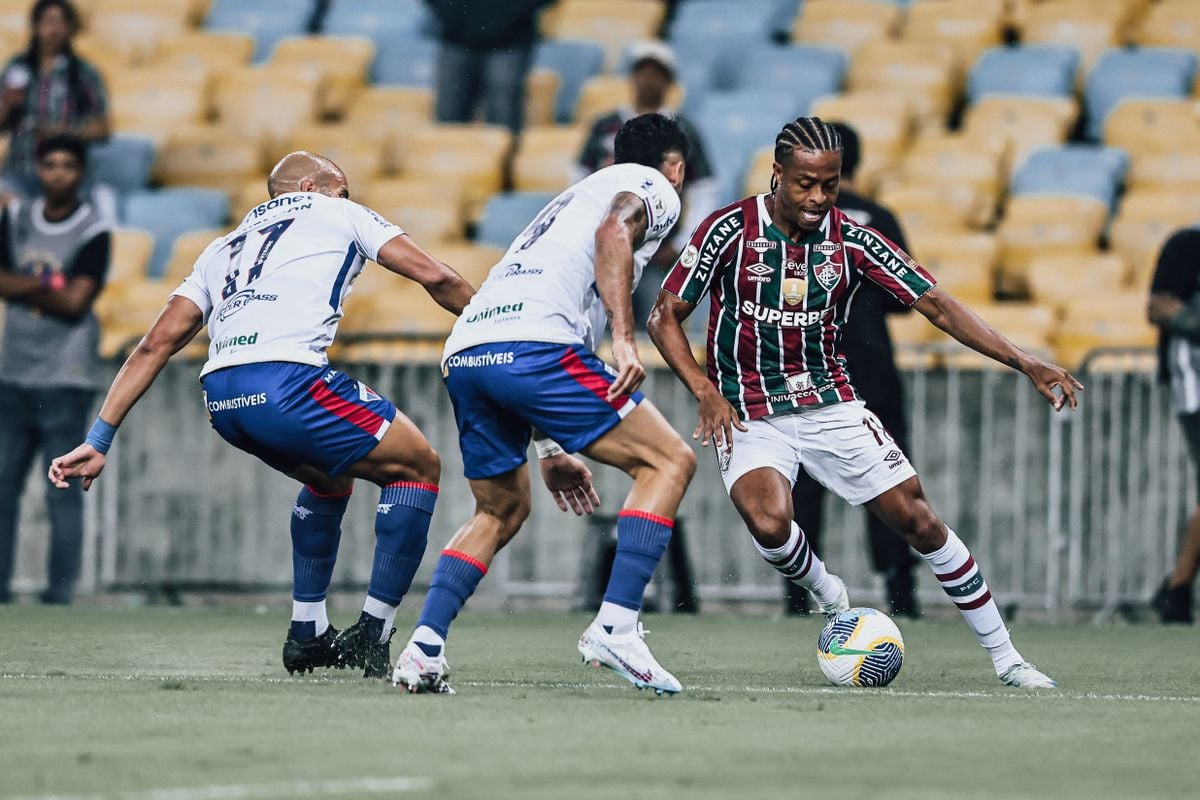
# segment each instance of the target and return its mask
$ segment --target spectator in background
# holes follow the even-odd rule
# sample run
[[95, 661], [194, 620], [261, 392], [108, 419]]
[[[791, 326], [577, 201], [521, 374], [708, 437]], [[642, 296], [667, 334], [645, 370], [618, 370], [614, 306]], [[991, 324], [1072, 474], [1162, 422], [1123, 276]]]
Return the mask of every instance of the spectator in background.
[[109, 134], [107, 98], [103, 82], [97, 70], [74, 53], [71, 42], [78, 29], [78, 14], [69, 0], [37, 0], [31, 11], [32, 34], [27, 50], [11, 59], [3, 71], [3, 89], [0, 95], [0, 124], [12, 135], [3, 177], [7, 190], [27, 198], [36, 197], [40, 191], [36, 153], [39, 141], [48, 136], [70, 134], [89, 142], [106, 139]]
[[[675, 84], [676, 62], [672, 49], [662, 41], [650, 40], [634, 44], [629, 50], [631, 103], [598, 117], [592, 125], [579, 158], [576, 181], [613, 163], [615, 136], [627, 120], [646, 113], [658, 113], [673, 117], [690, 140], [691, 152], [687, 164], [682, 217], [670, 237], [655, 255], [650, 265], [665, 271], [675, 262], [682, 245], [703, 219], [707, 210], [717, 207], [717, 185], [700, 136], [695, 126], [668, 106], [668, 95]], [[664, 275], [660, 274], [641, 281], [634, 298], [635, 317], [642, 326], [655, 300]]]
[[537, 35], [537, 13], [552, 0], [425, 0], [440, 23], [442, 44], [437, 67], [435, 116], [439, 123], [462, 123], [472, 121], [482, 93], [484, 102], [484, 119], [490, 124], [505, 126], [516, 134], [522, 127], [524, 118], [525, 84]]
[[[886, 321], [887, 313], [908, 311], [886, 292], [870, 281], [863, 281], [851, 308], [850, 316], [842, 332], [842, 352], [855, 385], [869, 410], [875, 413], [903, 452], [909, 452], [908, 430], [903, 405], [903, 390]], [[913, 569], [917, 561], [906, 542], [874, 515], [868, 515], [869, 544], [874, 569], [883, 575], [892, 615], [915, 617], [919, 614], [914, 591]], [[907, 252], [909, 248], [898, 222], [892, 212], [857, 193], [854, 178], [860, 159], [860, 142], [856, 131], [847, 124], [834, 123], [841, 136], [844, 150], [839, 194], [835, 205], [859, 224], [873, 228]], [[795, 520], [808, 537], [815, 551], [822, 552], [821, 537], [825, 488], [801, 468], [793, 489]], [[808, 593], [785, 579], [784, 583], [789, 612], [806, 612]]]
[[[1189, 227], [1175, 233], [1166, 243], [1160, 255], [1151, 286], [1148, 310], [1149, 321], [1160, 328], [1160, 373], [1169, 382], [1173, 401], [1193, 462], [1200, 468], [1200, 227]], [[1186, 537], [1180, 549], [1173, 573], [1165, 579], [1151, 603], [1164, 623], [1192, 623], [1193, 588], [1200, 565], [1200, 507], [1196, 508], [1188, 522]]]
[[[73, 448], [86, 434], [95, 394], [102, 377], [98, 355], [99, 327], [91, 308], [108, 272], [111, 244], [109, 217], [79, 194], [86, 166], [87, 144], [78, 137], [59, 135], [45, 137], [37, 144], [37, 174], [41, 184], [41, 196], [33, 201], [13, 200], [0, 216], [0, 296], [7, 302], [0, 361], [0, 602], [9, 602], [19, 515], [19, 501], [36, 452], [40, 450], [46, 459]], [[79, 572], [83, 530], [82, 486], [78, 482], [65, 491], [49, 490], [47, 499], [51, 531], [48, 565], [48, 587], [42, 596], [43, 603], [70, 603]]]

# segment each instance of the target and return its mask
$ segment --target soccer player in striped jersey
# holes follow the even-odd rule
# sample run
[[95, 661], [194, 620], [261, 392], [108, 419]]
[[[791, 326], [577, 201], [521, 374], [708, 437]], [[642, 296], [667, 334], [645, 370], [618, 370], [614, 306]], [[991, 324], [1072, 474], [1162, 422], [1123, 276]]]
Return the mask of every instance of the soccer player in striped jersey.
[[[329, 369], [326, 350], [335, 337], [344, 302], [367, 258], [422, 285], [437, 304], [458, 315], [475, 292], [461, 276], [423, 251], [401, 229], [351, 200], [345, 175], [334, 163], [314, 154], [299, 152], [284, 156], [268, 178], [270, 200], [251, 209], [236, 229], [210, 243], [117, 375], [84, 444], [52, 461], [48, 477], [60, 489], [77, 477], [86, 489], [101, 475], [116, 429], [169, 360], [207, 325], [211, 342], [201, 381], [210, 422], [221, 438], [303, 484], [291, 513], [293, 553], [293, 613], [282, 656], [288, 673], [322, 667], [361, 667], [368, 678], [386, 675], [393, 618], [422, 558], [440, 477], [440, 460], [418, 428], [389, 401], [341, 372]], [[332, 577], [345, 513], [357, 477], [381, 486], [375, 526], [377, 549], [360, 620], [339, 633], [328, 621], [325, 599]]]
[[[668, 363], [699, 401], [699, 423], [693, 435], [705, 445], [712, 439], [727, 492], [749, 528], [759, 553], [782, 574], [811, 591], [826, 614], [849, 607], [843, 582], [827, 570], [792, 519], [790, 484], [800, 467], [852, 504], [864, 505], [906, 539], [923, 556], [992, 659], [998, 677], [1006, 684], [1026, 688], [1053, 688], [1056, 683], [1025, 660], [1015, 648], [980, 570], [964, 543], [934, 512], [908, 459], [856, 394], [838, 349], [839, 334], [861, 282], [871, 280], [968, 347], [1026, 374], [1055, 410], [1076, 405], [1075, 391], [1083, 387], [1064, 370], [1022, 351], [944, 291], [920, 265], [875, 230], [857, 224], [836, 207], [842, 151], [837, 129], [813, 116], [788, 123], [777, 137], [771, 192], [742, 199], [711, 214], [698, 229], [668, 275], [649, 322], [649, 332]], [[682, 325], [705, 293], [711, 293], [707, 376], [694, 360]]]

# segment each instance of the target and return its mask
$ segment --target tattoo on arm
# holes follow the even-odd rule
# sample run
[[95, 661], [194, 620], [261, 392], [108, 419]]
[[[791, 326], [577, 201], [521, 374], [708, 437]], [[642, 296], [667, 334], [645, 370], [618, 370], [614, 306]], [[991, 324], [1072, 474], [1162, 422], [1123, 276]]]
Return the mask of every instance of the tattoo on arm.
[[614, 199], [610, 206], [608, 214], [630, 230], [632, 234], [633, 246], [635, 250], [644, 242], [649, 222], [644, 201], [640, 197], [628, 192], [621, 192]]

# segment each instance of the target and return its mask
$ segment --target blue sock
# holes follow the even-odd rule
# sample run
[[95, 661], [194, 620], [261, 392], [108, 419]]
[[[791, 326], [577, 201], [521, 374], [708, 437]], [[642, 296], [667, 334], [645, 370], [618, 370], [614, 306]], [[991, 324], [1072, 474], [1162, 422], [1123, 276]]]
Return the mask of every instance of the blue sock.
[[617, 547], [609, 581], [604, 598], [604, 602], [636, 611], [641, 608], [643, 593], [670, 540], [673, 524], [672, 520], [642, 511], [626, 509], [619, 513], [617, 528]]
[[438, 492], [437, 485], [411, 482], [397, 482], [383, 487], [377, 511], [375, 531], [377, 540], [371, 577], [368, 587], [368, 599], [360, 619], [367, 626], [367, 630], [381, 640], [385, 639], [395, 615], [395, 608], [409, 589], [426, 547], [429, 527]]
[[441, 555], [435, 568], [428, 593], [417, 624], [418, 629], [425, 625], [443, 639], [447, 636], [449, 627], [467, 600], [474, 592], [487, 570], [482, 563], [468, 555], [457, 551], [445, 550]]
[[293, 547], [293, 618], [290, 635], [297, 640], [311, 639], [321, 634], [328, 623], [324, 608], [326, 593], [331, 582], [341, 535], [341, 522], [347, 508], [351, 492], [336, 496], [320, 495], [305, 485], [299, 492], [291, 518], [291, 535]]

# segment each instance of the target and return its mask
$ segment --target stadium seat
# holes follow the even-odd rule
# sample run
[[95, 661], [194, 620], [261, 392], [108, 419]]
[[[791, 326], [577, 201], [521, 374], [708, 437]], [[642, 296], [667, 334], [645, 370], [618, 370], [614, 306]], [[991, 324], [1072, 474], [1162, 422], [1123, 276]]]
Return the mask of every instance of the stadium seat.
[[102, 358], [110, 358], [124, 354], [141, 339], [162, 310], [175, 286], [164, 281], [143, 278], [109, 283], [97, 299], [94, 309], [101, 327], [101, 338], [98, 350]]
[[279, 41], [270, 57], [270, 64], [282, 67], [300, 68], [310, 65], [317, 65], [321, 72], [321, 81], [318, 108], [319, 113], [326, 116], [341, 116], [352, 98], [365, 84], [375, 53], [373, 40], [362, 37], [302, 36], [285, 38]]
[[274, 161], [291, 151], [304, 150], [317, 153], [331, 160], [341, 168], [347, 177], [353, 196], [359, 183], [368, 183], [384, 171], [384, 149], [381, 143], [368, 137], [359, 137], [357, 128], [352, 125], [342, 124], [338, 125], [305, 125], [293, 132], [285, 147], [281, 148], [270, 161]]
[[1110, 247], [1124, 259], [1130, 271], [1130, 278], [1134, 285], [1145, 286], [1153, 270], [1163, 243], [1177, 230], [1200, 220], [1200, 194], [1194, 190], [1172, 191], [1155, 188], [1150, 190], [1132, 191], [1125, 195], [1109, 232]]
[[434, 88], [436, 78], [439, 44], [435, 40], [412, 37], [404, 40], [402, 44], [392, 43], [378, 49], [371, 70], [372, 79], [375, 84], [390, 86], [407, 86], [428, 89]]
[[218, 237], [222, 237], [229, 232], [227, 228], [210, 228], [182, 233], [177, 237], [172, 245], [169, 257], [163, 271], [163, 280], [171, 285], [176, 285], [184, 280], [193, 270], [196, 262], [205, 249]]
[[[1001, 302], [971, 306], [972, 310], [1021, 348], [1047, 355], [1055, 326], [1055, 315], [1052, 309], [1035, 304], [1020, 302]], [[956, 346], [954, 355], [946, 357], [949, 364], [960, 366], [997, 366], [993, 361], [971, 351]], [[935, 328], [934, 340], [946, 341], [950, 337]]]
[[1135, 153], [1131, 160], [1130, 168], [1127, 177], [1127, 188], [1131, 190], [1144, 189], [1187, 190], [1193, 192], [1200, 192], [1200, 150], [1192, 149], [1154, 153]]
[[626, 45], [632, 41], [656, 38], [665, 15], [665, 5], [655, 0], [564, 0], [554, 19], [550, 33], [553, 38], [594, 42], [604, 49], [606, 66], [610, 69], [615, 68]]
[[513, 163], [513, 179], [515, 189], [522, 192], [536, 191], [547, 192], [558, 192], [570, 185], [574, 167], [578, 160], [586, 132], [584, 126], [544, 126], [526, 128], [520, 137], [518, 150]]
[[260, 174], [263, 166], [263, 151], [257, 143], [242, 139], [225, 127], [196, 126], [183, 128], [171, 134], [166, 143], [160, 150], [155, 169], [156, 178], [166, 185], [181, 186], [201, 186], [233, 194], [252, 176]]
[[907, 145], [912, 132], [913, 116], [911, 105], [904, 96], [888, 92], [866, 91], [849, 93], [818, 99], [810, 109], [810, 113], [828, 121], [845, 123], [853, 127], [859, 136], [861, 147], [861, 158], [855, 181], [869, 194], [879, 175], [893, 166]]
[[1134, 300], [1127, 296], [1117, 295], [1080, 298], [1066, 305], [1061, 322], [1054, 337], [1055, 353], [1060, 362], [1069, 369], [1077, 368], [1091, 352], [1099, 348], [1150, 348], [1158, 341], [1158, 331], [1146, 319], [1141, 294]]
[[463, 198], [460, 190], [429, 179], [399, 179], [374, 182], [365, 192], [351, 194], [353, 198], [373, 209], [381, 216], [398, 225], [413, 237], [416, 242], [427, 249], [436, 242], [459, 241], [464, 238]]
[[118, 51], [134, 64], [141, 64], [151, 59], [164, 39], [184, 32], [187, 27], [186, 5], [173, 2], [156, 0], [154, 4], [144, 3], [104, 4], [101, 12], [94, 15], [87, 25], [87, 36], [104, 43], [107, 49]]
[[[609, 75], [599, 75], [590, 79], [583, 85], [573, 118], [580, 123], [589, 124], [599, 116], [629, 105], [632, 99], [632, 91], [627, 76]], [[676, 82], [667, 93], [667, 107], [677, 109], [682, 105], [684, 98], [684, 88]]]
[[215, 0], [205, 21], [205, 28], [216, 31], [229, 31], [252, 34], [256, 41], [255, 60], [263, 60], [272, 52], [277, 42], [285, 37], [302, 35], [307, 31], [316, 9], [316, 0]]
[[383, 147], [384, 168], [387, 173], [397, 171], [400, 159], [400, 149], [406, 139], [418, 130], [433, 124], [433, 96], [429, 90], [406, 87], [369, 87], [357, 95], [347, 113], [345, 123], [355, 129], [359, 137], [376, 141]]
[[204, 68], [188, 69], [172, 65], [123, 72], [108, 79], [111, 112], [115, 130], [144, 136], [160, 144], [165, 141], [171, 131], [177, 127], [202, 124], [208, 116], [208, 89], [207, 72]]
[[678, 5], [667, 38], [680, 55], [717, 48], [735, 47], [740, 50], [764, 45], [770, 41], [773, 33], [772, 0], [742, 0], [735, 9], [722, 0], [690, 0]]
[[847, 79], [848, 88], [852, 91], [875, 91], [901, 94], [910, 101], [918, 128], [944, 126], [962, 80], [958, 57], [950, 45], [939, 42], [882, 41], [854, 53]]
[[909, 230], [905, 228], [905, 232], [913, 257], [935, 277], [953, 295], [967, 302], [990, 302], [994, 296], [997, 264], [999, 256], [998, 242], [993, 235], [982, 233], [967, 233], [945, 230]]
[[1136, 28], [1134, 32], [1134, 42], [1145, 47], [1160, 47], [1184, 49], [1200, 54], [1200, 19], [1195, 12], [1194, 4], [1187, 0], [1168, 0], [1152, 4]]
[[1104, 124], [1103, 142], [1107, 145], [1124, 149], [1136, 156], [1163, 153], [1200, 150], [1200, 118], [1196, 100], [1144, 99], [1125, 99], [1112, 110]]
[[605, 55], [603, 48], [593, 42], [561, 40], [541, 41], [535, 48], [533, 68], [553, 71], [562, 78], [556, 105], [556, 116], [559, 123], [570, 122], [578, 101], [579, 94], [586, 80], [601, 72], [604, 65]]
[[557, 98], [561, 83], [559, 74], [546, 70], [530, 70], [526, 75], [525, 93], [524, 126], [546, 126], [555, 124], [557, 116]]
[[88, 181], [108, 186], [117, 192], [123, 194], [142, 189], [148, 185], [155, 160], [155, 142], [141, 135], [119, 134], [110, 137], [105, 141], [92, 144], [89, 149]]
[[1128, 167], [1128, 157], [1125, 151], [1116, 148], [1079, 145], [1069, 145], [1041, 149], [1031, 154], [1014, 174], [1011, 189], [1014, 195], [1044, 194], [1081, 195], [1096, 198], [1111, 207]]
[[218, 79], [214, 104], [221, 124], [245, 141], [259, 143], [269, 151], [278, 149], [294, 129], [315, 120], [317, 113], [317, 96], [320, 78], [315, 70], [299, 70], [286, 67], [256, 67], [237, 69], [224, 74]]
[[1116, 254], [1076, 255], [1053, 255], [1032, 258], [1027, 267], [1026, 280], [1031, 297], [1036, 302], [1060, 311], [1074, 301], [1121, 294], [1127, 271], [1124, 260]]
[[248, 65], [254, 54], [255, 42], [252, 36], [238, 32], [225, 32], [191, 31], [164, 40], [160, 45], [154, 64], [212, 73]]
[[1087, 120], [1086, 133], [1093, 138], [1100, 138], [1105, 120], [1121, 100], [1128, 98], [1185, 98], [1190, 94], [1197, 63], [1196, 55], [1186, 51], [1148, 48], [1138, 49], [1112, 50], [1104, 53], [1086, 77], [1084, 92]]
[[[1023, 20], [1020, 35], [1024, 44], [1049, 44], [1070, 47], [1079, 52], [1083, 69], [1089, 69], [1104, 50], [1118, 45], [1122, 26], [1116, 16], [1085, 12], [1084, 7], [1059, 0], [1032, 5]], [[1084, 0], [1089, 6], [1092, 0]]]
[[404, 177], [432, 177], [463, 186], [468, 219], [476, 219], [486, 200], [501, 189], [503, 175], [503, 163], [511, 149], [512, 135], [507, 129], [494, 126], [472, 125], [438, 125], [418, 130], [408, 137], [406, 145], [400, 155], [400, 169]]
[[998, 139], [982, 141], [958, 136], [928, 136], [917, 139], [903, 158], [892, 178], [903, 183], [924, 183], [956, 194], [965, 187], [971, 190], [974, 201], [969, 217], [975, 226], [987, 225], [993, 219], [997, 199], [1004, 186], [1004, 156], [1003, 141]]
[[998, 230], [1001, 247], [1000, 292], [1006, 296], [1025, 297], [1030, 293], [1027, 278], [1030, 265], [1034, 259], [1052, 255], [1078, 255], [1094, 253], [1108, 217], [1109, 204], [1089, 196], [1042, 194], [1013, 198], [1008, 204]]
[[750, 156], [760, 148], [771, 145], [784, 125], [807, 111], [807, 103], [788, 97], [784, 103], [776, 93], [721, 93], [713, 92], [706, 97], [695, 119], [698, 128], [704, 132], [708, 154], [717, 171], [717, 178], [720, 184], [719, 201], [723, 203], [733, 200], [742, 184]]
[[337, 36], [360, 36], [372, 39], [380, 53], [389, 48], [403, 50], [408, 48], [397, 46], [399, 42], [410, 42], [414, 37], [432, 34], [435, 22], [428, 5], [420, 0], [332, 0], [322, 22], [322, 33]]
[[967, 109], [963, 121], [964, 134], [969, 138], [1002, 136], [1007, 143], [1010, 169], [1019, 169], [1028, 155], [1037, 150], [1063, 143], [1068, 137], [1076, 122], [1079, 112], [1078, 103], [1073, 98], [1031, 97], [1015, 97], [988, 95]]
[[968, 102], [973, 104], [990, 95], [1048, 97], [1071, 97], [1074, 92], [1079, 62], [1079, 55], [1070, 48], [1051, 45], [1036, 45], [1017, 47], [1000, 47], [986, 50], [974, 64], [969, 73], [967, 83]]
[[455, 269], [474, 286], [479, 287], [486, 279], [489, 272], [503, 257], [506, 248], [492, 247], [468, 242], [440, 244], [432, 251], [435, 256]]
[[118, 227], [112, 232], [112, 240], [110, 264], [106, 279], [107, 283], [119, 283], [146, 277], [148, 267], [154, 246], [154, 237], [146, 231], [134, 228]]
[[150, 276], [161, 275], [176, 237], [183, 232], [218, 227], [226, 223], [229, 212], [229, 200], [224, 193], [209, 189], [186, 187], [174, 187], [151, 191], [135, 192], [124, 199], [122, 224], [148, 231], [155, 239], [155, 247], [149, 268]]
[[868, 0], [813, 0], [804, 4], [792, 27], [792, 41], [838, 48], [848, 53], [853, 53], [865, 44], [889, 38], [896, 32], [901, 18], [900, 7], [893, 3], [881, 3]]
[[421, 286], [394, 275], [394, 286], [385, 291], [367, 294], [352, 290], [350, 297], [354, 306], [347, 308], [343, 331], [347, 333], [392, 337], [421, 337], [442, 343], [455, 322], [455, 316], [435, 303]]
[[970, 0], [949, 3], [944, 0], [917, 0], [908, 9], [903, 34], [904, 41], [924, 46], [941, 45], [951, 47], [961, 65], [973, 64], [984, 50], [1001, 43], [1004, 30], [1003, 5]]
[[817, 45], [795, 45], [786, 47], [766, 46], [752, 49], [738, 58], [733, 69], [718, 69], [714, 75], [714, 88], [725, 91], [730, 90], [785, 93], [791, 98], [805, 98], [809, 103], [819, 97], [836, 94], [842, 85], [847, 68], [847, 56], [836, 48]]
[[968, 185], [910, 183], [906, 184], [891, 183], [877, 193], [877, 200], [896, 214], [904, 231], [927, 231], [966, 232], [976, 224], [971, 213], [978, 202], [975, 191]]
[[514, 192], [494, 196], [488, 201], [479, 224], [475, 238], [478, 243], [506, 250], [512, 242], [557, 194], [552, 192]]

